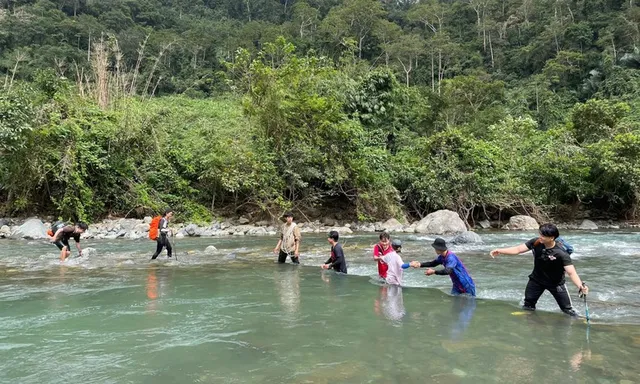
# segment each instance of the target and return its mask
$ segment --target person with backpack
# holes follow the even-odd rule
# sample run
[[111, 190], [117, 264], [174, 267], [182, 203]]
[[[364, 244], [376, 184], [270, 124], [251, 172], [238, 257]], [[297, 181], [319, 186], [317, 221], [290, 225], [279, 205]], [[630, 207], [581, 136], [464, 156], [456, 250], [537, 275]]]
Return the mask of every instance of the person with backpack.
[[489, 255], [494, 258], [499, 255], [517, 255], [531, 250], [534, 257], [534, 267], [525, 290], [523, 310], [534, 311], [538, 300], [545, 290], [551, 293], [562, 311], [571, 316], [577, 316], [565, 283], [565, 273], [577, 288], [580, 296], [587, 295], [589, 290], [587, 286], [580, 278], [571, 260], [570, 253], [574, 249], [568, 243], [559, 241], [559, 231], [556, 225], [548, 223], [539, 226], [539, 236], [517, 246], [492, 250]]
[[150, 225], [149, 237], [153, 240], [154, 236], [157, 243], [156, 250], [151, 259], [153, 260], [157, 258], [164, 248], [166, 248], [168, 257], [172, 258], [172, 247], [169, 238], [171, 231], [168, 227], [168, 224], [173, 215], [173, 211], [168, 208], [161, 217], [157, 217], [153, 219]]
[[299, 249], [301, 238], [301, 232], [297, 224], [293, 222], [294, 218], [292, 212], [287, 212], [282, 216], [286, 221], [282, 227], [279, 240], [273, 251], [274, 253], [278, 254], [278, 263], [282, 264], [286, 262], [287, 257], [290, 257], [293, 264], [300, 264], [299, 259]]
[[79, 256], [82, 256], [82, 250], [80, 244], [80, 240], [81, 234], [85, 232], [88, 228], [87, 224], [81, 221], [73, 225], [67, 225], [63, 222], [54, 223], [48, 233], [51, 242], [52, 242], [61, 250], [60, 259], [61, 262], [65, 261], [71, 254], [69, 241], [72, 237], [74, 239]]

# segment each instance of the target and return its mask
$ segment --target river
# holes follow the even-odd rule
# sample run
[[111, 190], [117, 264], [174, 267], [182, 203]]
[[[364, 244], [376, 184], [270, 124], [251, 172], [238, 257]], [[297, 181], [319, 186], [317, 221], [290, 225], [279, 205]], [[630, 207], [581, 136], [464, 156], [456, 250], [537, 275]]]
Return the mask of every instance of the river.
[[[452, 247], [464, 262], [477, 284], [477, 300], [448, 296], [452, 284], [446, 276], [425, 276], [421, 270], [406, 270], [404, 289], [382, 286], [376, 278], [376, 267], [370, 256], [377, 234], [358, 234], [341, 238], [349, 265], [348, 277], [318, 268], [328, 257], [329, 245], [323, 235], [303, 236], [301, 266], [275, 264], [275, 238], [245, 237], [181, 239], [176, 242], [177, 260], [167, 261], [164, 253], [155, 263], [148, 260], [156, 244], [146, 240], [83, 240], [82, 245], [97, 248], [97, 256], [75, 257], [61, 266], [55, 246], [39, 241], [0, 241], [0, 383], [487, 383], [609, 383], [624, 384], [640, 382], [636, 364], [640, 357], [640, 233], [631, 231], [562, 233], [576, 249], [573, 257], [578, 273], [590, 285], [589, 306], [592, 322], [589, 327], [583, 319], [572, 320], [561, 313], [549, 293], [544, 293], [535, 314], [520, 311], [523, 291], [533, 264], [531, 255], [488, 257], [489, 249], [516, 244], [533, 237], [534, 233], [496, 232], [480, 233], [485, 243]], [[426, 261], [436, 257], [430, 245], [433, 236], [399, 235], [404, 243], [403, 259]], [[576, 288], [569, 284], [576, 310], [584, 315], [584, 303], [577, 298]], [[209, 244], [218, 248], [212, 255], [203, 251]]]

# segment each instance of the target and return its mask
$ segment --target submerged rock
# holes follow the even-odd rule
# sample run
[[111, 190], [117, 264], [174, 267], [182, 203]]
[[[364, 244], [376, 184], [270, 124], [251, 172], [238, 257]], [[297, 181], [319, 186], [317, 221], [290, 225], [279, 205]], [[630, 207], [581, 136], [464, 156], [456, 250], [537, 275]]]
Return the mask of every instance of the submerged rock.
[[87, 247], [82, 250], [82, 255], [88, 257], [92, 257], [97, 255], [97, 251], [96, 249], [91, 247]]
[[491, 223], [487, 220], [483, 220], [478, 223], [478, 225], [483, 229], [490, 229], [491, 227]]
[[467, 227], [457, 213], [449, 210], [440, 210], [430, 214], [418, 222], [415, 228], [416, 232], [440, 235], [446, 234], [459, 233], [467, 231]]
[[454, 237], [450, 242], [453, 244], [468, 244], [481, 243], [483, 242], [481, 237], [476, 233], [472, 231], [466, 231]]
[[205, 253], [210, 254], [211, 254], [218, 250], [217, 249], [215, 246], [212, 245], [205, 247]]

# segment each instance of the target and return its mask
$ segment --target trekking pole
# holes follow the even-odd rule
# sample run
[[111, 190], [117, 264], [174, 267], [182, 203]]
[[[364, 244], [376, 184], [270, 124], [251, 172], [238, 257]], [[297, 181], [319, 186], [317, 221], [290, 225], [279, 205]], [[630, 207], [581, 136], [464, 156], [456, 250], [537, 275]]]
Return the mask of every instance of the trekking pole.
[[[587, 323], [588, 324], [590, 324], [590, 320], [589, 309], [587, 301], [587, 296], [586, 294], [582, 294], [583, 299], [585, 306], [585, 315]], [[584, 286], [587, 284], [583, 283], [583, 287]]]
[[175, 244], [176, 242], [172, 232], [172, 238], [174, 238], [174, 240], [172, 242], [172, 246], [175, 256], [175, 260], [178, 261], [177, 254], [178, 254], [176, 248], [175, 249]]

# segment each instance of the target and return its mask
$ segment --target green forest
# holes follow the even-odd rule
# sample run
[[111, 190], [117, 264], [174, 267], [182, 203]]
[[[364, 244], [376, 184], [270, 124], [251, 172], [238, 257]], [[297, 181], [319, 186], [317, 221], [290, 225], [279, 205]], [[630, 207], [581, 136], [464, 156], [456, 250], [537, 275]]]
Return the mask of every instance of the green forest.
[[312, 218], [332, 213], [358, 220], [420, 218], [436, 209], [453, 209], [469, 222], [517, 213], [556, 218], [638, 219], [640, 209], [640, 3], [631, 0], [25, 0], [0, 0], [0, 215], [50, 214], [66, 219], [97, 220], [111, 215], [140, 217], [172, 206], [183, 220], [205, 221], [217, 216], [245, 214], [254, 217], [277, 217], [288, 208]]

